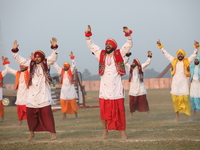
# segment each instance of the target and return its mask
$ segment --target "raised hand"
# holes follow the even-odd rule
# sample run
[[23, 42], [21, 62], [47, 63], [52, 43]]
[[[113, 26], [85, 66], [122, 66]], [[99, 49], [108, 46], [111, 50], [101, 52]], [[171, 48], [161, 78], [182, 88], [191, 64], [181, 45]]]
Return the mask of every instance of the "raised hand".
[[69, 55], [70, 57], [74, 56], [72, 50]]
[[148, 56], [152, 56], [152, 52], [150, 51], [147, 52]]
[[30, 58], [31, 60], [34, 59], [34, 53], [31, 53]]
[[86, 31], [84, 32], [89, 33], [91, 32], [91, 26], [89, 24], [88, 27]]
[[56, 46], [57, 44], [57, 40], [54, 36], [50, 42], [52, 46]]
[[161, 46], [160, 38], [157, 42], [157, 45], [160, 46]]
[[13, 44], [13, 49], [14, 49], [18, 48], [19, 44], [18, 45], [17, 40], [15, 40]]
[[123, 28], [123, 32], [127, 34], [130, 34], [130, 29], [129, 31], [128, 27], [124, 26]]
[[2, 56], [1, 60], [2, 58], [2, 63], [7, 62], [8, 62], [8, 58], [3, 56]]
[[195, 40], [194, 39], [194, 44], [197, 48], [198, 47], [200, 46], [199, 43], [200, 42], [198, 42]]

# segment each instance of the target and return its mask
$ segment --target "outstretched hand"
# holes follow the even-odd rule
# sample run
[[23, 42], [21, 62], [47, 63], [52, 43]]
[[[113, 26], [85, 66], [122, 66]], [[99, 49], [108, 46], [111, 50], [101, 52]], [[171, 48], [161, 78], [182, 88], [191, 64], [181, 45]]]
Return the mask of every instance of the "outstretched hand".
[[17, 40], [15, 40], [13, 44], [13, 49], [14, 49], [18, 48], [19, 44], [18, 45]]
[[8, 58], [3, 56], [2, 56], [1, 60], [2, 58], [2, 63], [7, 62], [8, 62]]
[[150, 51], [147, 52], [148, 56], [152, 56], [152, 52]]
[[127, 34], [130, 34], [130, 29], [129, 31], [128, 27], [124, 26], [123, 28], [123, 32]]
[[50, 42], [52, 46], [56, 46], [57, 44], [57, 40], [54, 36]]
[[88, 27], [86, 31], [84, 32], [89, 33], [91, 32], [91, 26], [89, 24]]
[[157, 45], [160, 46], [161, 46], [160, 38], [157, 42]]
[[34, 53], [31, 53], [30, 58], [31, 60], [34, 59]]
[[74, 56], [72, 50], [69, 55], [71, 57], [73, 57]]

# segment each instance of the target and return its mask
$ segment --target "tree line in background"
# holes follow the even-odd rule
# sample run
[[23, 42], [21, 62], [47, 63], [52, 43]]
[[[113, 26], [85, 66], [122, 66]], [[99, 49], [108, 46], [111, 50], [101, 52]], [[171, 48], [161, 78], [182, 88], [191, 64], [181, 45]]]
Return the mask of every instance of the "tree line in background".
[[[100, 80], [100, 76], [98, 74], [94, 75], [92, 75], [88, 69], [85, 69], [81, 74], [81, 80], [84, 81], [93, 81]], [[150, 69], [146, 69], [144, 73], [144, 79], [155, 78], [157, 78], [160, 74], [161, 73], [156, 71], [152, 68]], [[4, 84], [11, 84], [15, 83], [15, 76], [9, 73], [4, 77]], [[122, 76], [122, 79], [129, 79], [129, 72], [126, 72], [126, 75]], [[170, 78], [171, 77], [169, 73], [166, 73], [164, 77], [166, 78]], [[50, 76], [58, 76], [58, 74], [55, 74], [55, 73]]]

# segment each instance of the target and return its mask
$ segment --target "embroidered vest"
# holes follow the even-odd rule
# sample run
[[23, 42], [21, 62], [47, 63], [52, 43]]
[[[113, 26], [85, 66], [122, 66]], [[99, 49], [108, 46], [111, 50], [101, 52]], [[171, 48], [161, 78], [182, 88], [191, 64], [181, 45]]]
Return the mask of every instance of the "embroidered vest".
[[[184, 58], [183, 60], [184, 66], [184, 72], [186, 76], [186, 77], [190, 77], [190, 71], [189, 64], [190, 66], [188, 58]], [[173, 76], [175, 74], [176, 70], [176, 65], [178, 61], [177, 57], [176, 59], [175, 57], [172, 62], [171, 75]]]
[[3, 85], [3, 79], [2, 72], [0, 72], [0, 87], [4, 86]]
[[[50, 84], [52, 81], [52, 79], [50, 75], [50, 69], [47, 64], [47, 59], [45, 59], [41, 62], [41, 66], [43, 70], [43, 72], [45, 76], [46, 81]], [[33, 84], [32, 83], [32, 79], [34, 75], [35, 67], [36, 69], [36, 64], [34, 60], [31, 60], [30, 65], [30, 72], [29, 81], [29, 85]]]
[[[19, 85], [19, 80], [21, 73], [21, 71], [17, 71], [15, 81], [15, 88], [13, 89], [17, 90]], [[29, 88], [29, 71], [27, 70], [25, 71], [24, 72], [24, 78], [26, 85], [27, 88]]]
[[[74, 76], [72, 73], [70, 67], [67, 72], [68, 76], [68, 78], [71, 84], [75, 83], [74, 82], [73, 80]], [[63, 79], [65, 71], [63, 67], [60, 75], [60, 84], [64, 83], [63, 82]]]
[[[115, 63], [116, 68], [119, 74], [122, 76], [126, 74], [124, 62], [122, 57], [120, 53], [120, 50], [118, 49], [114, 51], [113, 55]], [[102, 50], [100, 54], [99, 67], [99, 75], [103, 75], [105, 68], [105, 62], [106, 54], [106, 50]]]

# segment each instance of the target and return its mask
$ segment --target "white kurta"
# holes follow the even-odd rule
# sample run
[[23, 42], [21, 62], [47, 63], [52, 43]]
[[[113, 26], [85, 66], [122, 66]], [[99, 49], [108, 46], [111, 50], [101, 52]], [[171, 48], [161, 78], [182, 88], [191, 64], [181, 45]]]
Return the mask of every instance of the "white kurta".
[[[188, 81], [189, 83], [188, 77], [185, 76], [184, 71], [184, 65], [183, 61], [178, 61], [176, 65], [176, 71], [173, 77], [172, 78], [171, 91], [170, 93], [174, 95], [180, 95], [178, 96], [184, 95], [188, 95], [189, 93], [189, 86]], [[172, 63], [172, 62], [174, 58], [174, 57], [170, 55], [167, 51], [162, 48], [163, 49], [161, 49], [166, 58]], [[194, 60], [197, 55], [198, 50], [196, 49], [195, 49], [192, 55], [188, 58], [189, 62], [190, 63]]]
[[[130, 84], [129, 95], [134, 96], [138, 96], [147, 94], [146, 88], [145, 87], [144, 82], [141, 82], [139, 78], [139, 73], [137, 65], [133, 70], [132, 72], [132, 76]], [[141, 65], [143, 73], [144, 73], [145, 68], [150, 64], [151, 60], [151, 58], [148, 58], [146, 62], [142, 64]], [[129, 72], [130, 70], [131, 65], [127, 63], [125, 65], [128, 70]]]
[[[64, 73], [62, 87], [61, 85], [60, 99], [67, 100], [71, 100], [77, 98], [78, 98], [74, 85], [75, 84], [71, 84], [68, 78], [68, 74], [66, 70]], [[62, 71], [62, 68], [58, 66], [58, 65], [55, 61], [54, 66], [58, 72], [60, 75]], [[72, 73], [74, 72], [75, 66], [75, 62], [76, 61], [72, 60], [72, 64], [70, 68]]]
[[[15, 104], [18, 105], [26, 105], [28, 97], [28, 89], [26, 85], [24, 74], [24, 72], [21, 72], [19, 78], [19, 83], [17, 92], [17, 96]], [[9, 72], [14, 75], [16, 76], [17, 70], [11, 69], [10, 67], [6, 66], [6, 68], [8, 71]]]
[[[33, 78], [32, 79], [32, 85], [29, 86], [29, 92], [28, 96], [27, 103], [26, 107], [35, 108], [40, 108], [51, 105], [52, 104], [51, 91], [50, 86], [48, 82], [46, 82], [45, 75], [44, 76], [43, 70], [40, 64], [36, 67]], [[29, 61], [25, 59], [19, 55], [17, 54], [19, 53], [14, 53], [13, 56], [16, 61], [21, 65], [28, 66], [30, 65], [30, 59]], [[57, 54], [56, 50], [53, 50], [52, 54], [47, 59], [47, 65], [49, 66], [53, 64], [56, 60], [57, 58]]]
[[[105, 74], [101, 75], [100, 89], [99, 94], [99, 98], [102, 98], [108, 100], [113, 100], [117, 99], [124, 98], [124, 92], [121, 77], [122, 76], [118, 74], [115, 64], [114, 59], [112, 54], [111, 59], [111, 63], [112, 64], [108, 65], [108, 55], [106, 55], [105, 64], [105, 68], [104, 73]], [[87, 45], [89, 49], [93, 52], [98, 61], [100, 60], [100, 54], [102, 49], [101, 49], [90, 40], [90, 38], [86, 38]], [[129, 36], [126, 43], [123, 46], [120, 50], [122, 57], [131, 49], [132, 45], [132, 40], [130, 36]]]
[[199, 98], [200, 98], [200, 82], [198, 78], [198, 73], [199, 65], [195, 66], [197, 65], [195, 65], [193, 78], [190, 89], [190, 97]]
[[[0, 86], [0, 100], [4, 99], [3, 98], [2, 86], [1, 88]], [[7, 70], [6, 69], [1, 72], [3, 77], [7, 74]], [[5, 66], [7, 66], [6, 64]]]

